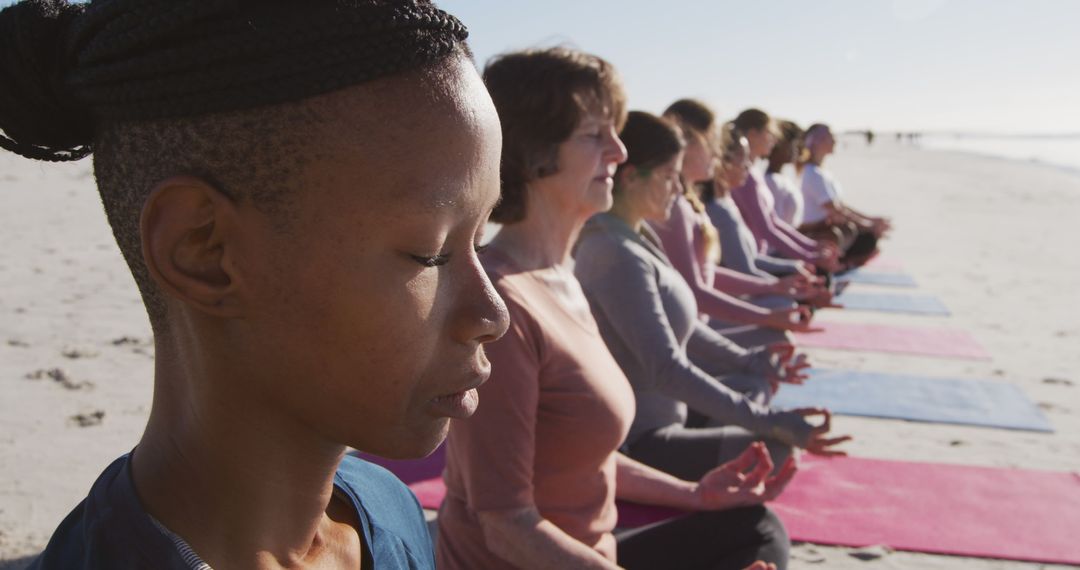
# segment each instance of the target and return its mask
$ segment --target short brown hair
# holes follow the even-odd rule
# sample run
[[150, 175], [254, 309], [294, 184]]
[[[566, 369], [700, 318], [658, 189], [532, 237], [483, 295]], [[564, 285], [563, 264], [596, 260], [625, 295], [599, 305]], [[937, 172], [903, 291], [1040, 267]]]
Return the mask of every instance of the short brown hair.
[[715, 123], [715, 113], [708, 105], [697, 99], [684, 98], [674, 102], [664, 111], [663, 117], [674, 122], [682, 131], [687, 140], [696, 139], [701, 141], [709, 151], [715, 155], [719, 154], [719, 141]]
[[679, 127], [673, 121], [641, 111], [631, 111], [624, 126], [619, 135], [627, 150], [627, 160], [618, 166], [615, 177], [618, 185], [618, 174], [627, 167], [633, 166], [639, 169], [653, 169], [673, 159], [685, 148], [686, 144]]
[[511, 224], [526, 218], [525, 188], [529, 182], [558, 172], [556, 161], [558, 146], [569, 138], [585, 113], [593, 105], [598, 104], [608, 116], [614, 119], [617, 129], [621, 130], [626, 118], [626, 99], [621, 80], [613, 65], [599, 57], [566, 46], [509, 53], [497, 56], [488, 62], [483, 73], [483, 78], [499, 115], [502, 126], [503, 144], [501, 169], [502, 185], [501, 201], [492, 213], [492, 222]]
[[782, 135], [774, 120], [765, 112], [756, 108], [751, 108], [743, 111], [733, 121], [736, 128], [745, 133], [752, 130], [769, 130], [779, 139]]

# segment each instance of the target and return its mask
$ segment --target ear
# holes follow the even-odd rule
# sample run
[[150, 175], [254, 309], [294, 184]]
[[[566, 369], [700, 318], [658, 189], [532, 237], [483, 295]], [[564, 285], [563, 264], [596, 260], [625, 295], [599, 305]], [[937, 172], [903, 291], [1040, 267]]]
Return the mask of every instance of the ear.
[[619, 167], [619, 175], [623, 180], [625, 182], [634, 182], [638, 180], [640, 176], [640, 170], [634, 165], [624, 164]]
[[237, 279], [230, 259], [229, 232], [235, 228], [236, 212], [232, 200], [203, 180], [188, 176], [176, 176], [163, 181], [153, 189], [143, 208], [140, 221], [143, 258], [151, 276], [166, 294], [203, 313], [221, 317], [237, 316], [239, 305], [236, 290]]

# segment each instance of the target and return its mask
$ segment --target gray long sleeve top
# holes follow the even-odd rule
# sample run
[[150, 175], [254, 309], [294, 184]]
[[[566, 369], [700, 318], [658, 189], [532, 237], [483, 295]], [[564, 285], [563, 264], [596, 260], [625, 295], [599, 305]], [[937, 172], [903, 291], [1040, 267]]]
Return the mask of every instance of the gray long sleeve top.
[[755, 237], [745, 223], [737, 207], [730, 197], [726, 196], [709, 201], [706, 205], [706, 212], [718, 232], [722, 251], [721, 266], [746, 274], [761, 276], [790, 274], [796, 271], [795, 266], [799, 261], [759, 254]]
[[616, 216], [606, 213], [593, 217], [584, 227], [578, 240], [575, 258], [575, 273], [588, 299], [602, 337], [633, 387], [637, 403], [637, 412], [627, 439], [630, 444], [647, 432], [676, 423], [686, 423], [687, 405], [726, 424], [741, 426], [753, 432], [799, 445], [805, 445], [810, 427], [801, 416], [760, 405], [727, 387], [691, 361], [686, 350], [690, 347], [695, 357], [708, 359], [713, 370], [725, 368], [731, 373], [765, 374], [771, 367], [768, 353], [762, 348], [748, 351], [727, 340], [699, 320], [696, 302], [689, 286], [668, 261], [659, 240], [645, 225], [639, 234]]

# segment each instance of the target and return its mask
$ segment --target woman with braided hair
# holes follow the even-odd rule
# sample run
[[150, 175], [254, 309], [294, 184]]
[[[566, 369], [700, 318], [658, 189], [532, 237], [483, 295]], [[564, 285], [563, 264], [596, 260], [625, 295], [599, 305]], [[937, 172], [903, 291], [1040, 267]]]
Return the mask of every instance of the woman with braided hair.
[[155, 336], [154, 398], [148, 424], [136, 448], [107, 467], [82, 503], [62, 522], [33, 568], [434, 568], [434, 557], [421, 510], [412, 494], [389, 473], [346, 454], [347, 446], [395, 459], [430, 454], [445, 436], [449, 419], [470, 416], [490, 367], [481, 346], [501, 336], [508, 325], [506, 311], [473, 252], [499, 194], [500, 127], [495, 110], [470, 60], [463, 24], [424, 0], [387, 1], [95, 0], [87, 4], [28, 0], [0, 11], [0, 146], [33, 159], [63, 161], [93, 155], [95, 176], [109, 222], [142, 294]]

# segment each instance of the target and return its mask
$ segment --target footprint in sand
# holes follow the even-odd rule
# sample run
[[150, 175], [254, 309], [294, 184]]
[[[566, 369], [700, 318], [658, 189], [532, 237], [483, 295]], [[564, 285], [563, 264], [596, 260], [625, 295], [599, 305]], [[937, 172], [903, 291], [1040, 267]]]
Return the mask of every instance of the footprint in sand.
[[145, 356], [151, 359], [155, 359], [155, 353], [153, 348], [139, 347], [135, 347], [132, 352], [138, 354]]
[[1052, 378], [1044, 378], [1042, 381], [1043, 383], [1053, 385], [1059, 385], [1063, 386], [1070, 387], [1074, 386], [1074, 382], [1070, 380], [1061, 378]]
[[12, 347], [23, 348], [27, 348], [31, 346], [29, 343], [20, 339], [7, 339], [7, 345]]
[[804, 546], [805, 547], [798, 549], [793, 549], [790, 554], [791, 558], [800, 562], [808, 564], [821, 564], [826, 562], [827, 558], [816, 549]]
[[75, 382], [64, 370], [57, 368], [50, 369], [40, 369], [25, 375], [25, 378], [32, 380], [39, 380], [47, 378], [52, 380], [68, 390], [78, 390], [92, 388], [93, 384], [87, 381]]
[[92, 412], [83, 414], [76, 414], [69, 417], [69, 420], [75, 423], [79, 427], [88, 427], [102, 424], [105, 413], [103, 410], [96, 410]]
[[861, 548], [848, 552], [848, 555], [854, 558], [865, 561], [875, 560], [883, 558], [893, 553], [893, 549], [891, 547], [884, 545], [875, 545]]
[[96, 357], [100, 354], [96, 350], [82, 347], [66, 347], [61, 351], [61, 355], [69, 359], [92, 358]]
[[139, 338], [131, 336], [127, 336], [125, 335], [110, 341], [112, 345], [117, 346], [142, 346], [149, 343]]

